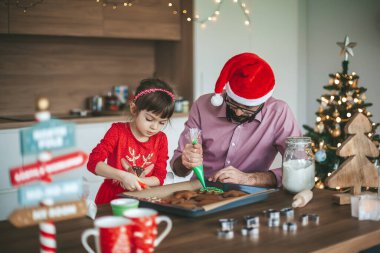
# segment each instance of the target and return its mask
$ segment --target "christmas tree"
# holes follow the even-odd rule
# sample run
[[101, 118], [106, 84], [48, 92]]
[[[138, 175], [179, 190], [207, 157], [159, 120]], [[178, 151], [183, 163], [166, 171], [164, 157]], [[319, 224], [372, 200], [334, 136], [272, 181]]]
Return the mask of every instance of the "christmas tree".
[[[313, 151], [315, 155], [316, 165], [316, 187], [320, 188], [324, 188], [324, 182], [331, 173], [337, 169], [339, 165], [344, 159], [336, 155], [337, 149], [348, 136], [343, 130], [346, 124], [353, 115], [357, 112], [361, 112], [370, 118], [373, 115], [366, 109], [372, 105], [372, 103], [365, 102], [366, 98], [365, 93], [368, 89], [358, 86], [359, 76], [354, 72], [348, 74], [348, 55], [353, 56], [353, 48], [357, 43], [350, 42], [348, 36], [346, 36], [344, 42], [337, 43], [341, 50], [341, 55], [345, 55], [345, 59], [342, 63], [343, 70], [334, 74], [329, 74], [330, 78], [329, 83], [323, 87], [327, 92], [317, 99], [320, 105], [316, 115], [316, 122], [314, 128], [303, 124], [303, 128], [308, 132], [304, 135], [311, 137], [312, 141]], [[379, 136], [376, 132], [376, 128], [380, 125], [371, 121], [372, 131], [367, 134], [371, 141], [379, 148]], [[380, 157], [376, 157], [373, 161]]]

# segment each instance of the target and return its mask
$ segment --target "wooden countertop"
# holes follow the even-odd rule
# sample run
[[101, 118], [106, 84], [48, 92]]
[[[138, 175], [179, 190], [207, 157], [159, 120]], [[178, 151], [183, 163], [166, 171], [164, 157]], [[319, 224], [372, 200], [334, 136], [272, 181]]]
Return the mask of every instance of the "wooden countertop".
[[[111, 122], [126, 121], [130, 114], [126, 112], [105, 112], [98, 115], [82, 116], [84, 117], [66, 114], [52, 115], [52, 119], [53, 118], [61, 119], [69, 122], [73, 122], [77, 124], [85, 124], [96, 123]], [[35, 118], [31, 115], [24, 115], [22, 116], [0, 116], [0, 130], [5, 129], [10, 129], [27, 127], [37, 123], [32, 119]], [[189, 113], [174, 113], [172, 118], [181, 117], [187, 117]], [[10, 118], [15, 118], [13, 120]]]
[[[380, 243], [380, 223], [375, 221], [360, 221], [352, 217], [349, 205], [339, 206], [332, 203], [331, 196], [336, 192], [314, 189], [314, 198], [305, 208], [295, 210], [296, 219], [303, 213], [314, 213], [320, 216], [319, 226], [310, 222], [308, 226], [303, 226], [297, 221], [298, 229], [295, 233], [285, 232], [280, 228], [269, 228], [265, 223], [265, 219], [261, 213], [260, 218], [260, 232], [258, 238], [254, 239], [245, 238], [240, 233], [243, 216], [256, 214], [270, 208], [279, 210], [290, 205], [293, 196], [281, 190], [271, 194], [267, 200], [260, 202], [202, 217], [194, 218], [188, 218], [170, 215], [173, 221], [173, 229], [156, 249], [157, 253], [164, 252], [168, 253], [175, 252], [259, 252], [278, 253], [295, 252], [299, 253], [306, 252], [327, 252], [332, 253], [337, 252], [357, 252]], [[1, 221], [0, 226], [0, 243], [2, 252], [39, 252], [38, 226], [17, 229], [7, 221]], [[57, 231], [57, 242], [58, 252], [86, 252], [81, 244], [81, 233], [87, 228], [93, 227], [93, 221], [86, 217], [56, 223]], [[235, 228], [235, 237], [231, 239], [218, 238], [216, 232], [219, 227], [218, 218], [234, 218], [239, 221]], [[98, 217], [111, 214], [110, 205], [99, 206]]]

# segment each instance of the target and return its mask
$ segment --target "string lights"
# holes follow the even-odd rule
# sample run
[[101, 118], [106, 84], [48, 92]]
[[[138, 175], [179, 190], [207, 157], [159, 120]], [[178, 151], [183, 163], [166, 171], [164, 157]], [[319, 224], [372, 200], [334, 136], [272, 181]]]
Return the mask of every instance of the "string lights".
[[[225, 0], [214, 0], [215, 6], [213, 10], [210, 15], [207, 16], [202, 18], [197, 14], [195, 14], [193, 18], [190, 16], [186, 9], [180, 10], [171, 2], [168, 3], [168, 7], [173, 9], [172, 12], [175, 15], [180, 14], [185, 15], [187, 21], [190, 22], [194, 22], [200, 24], [201, 28], [205, 29], [207, 27], [207, 23], [210, 22], [216, 22], [221, 14], [221, 7], [225, 2]], [[249, 9], [247, 7], [246, 3], [241, 0], [232, 0], [241, 10], [242, 13], [244, 17], [244, 24], [247, 26], [251, 25], [251, 20], [249, 15], [250, 13]]]
[[29, 8], [32, 8], [39, 4], [40, 4], [45, 0], [17, 0], [15, 4], [16, 8], [23, 9], [23, 12], [26, 13]]
[[101, 3], [103, 7], [112, 6], [112, 7], [114, 10], [118, 8], [117, 7], [121, 6], [124, 7], [130, 7], [134, 4], [132, 3], [136, 0], [127, 0], [129, 1], [123, 0], [96, 0], [97, 3]]

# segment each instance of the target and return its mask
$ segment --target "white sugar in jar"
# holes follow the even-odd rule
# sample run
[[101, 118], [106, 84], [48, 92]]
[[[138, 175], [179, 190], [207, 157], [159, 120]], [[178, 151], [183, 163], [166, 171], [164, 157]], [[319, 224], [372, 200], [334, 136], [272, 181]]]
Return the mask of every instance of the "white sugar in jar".
[[304, 190], [313, 188], [315, 183], [315, 171], [314, 158], [312, 152], [311, 145], [311, 141], [309, 137], [289, 137], [286, 141], [286, 149], [284, 154], [283, 163], [283, 177], [282, 181], [284, 189], [290, 192], [295, 194]]

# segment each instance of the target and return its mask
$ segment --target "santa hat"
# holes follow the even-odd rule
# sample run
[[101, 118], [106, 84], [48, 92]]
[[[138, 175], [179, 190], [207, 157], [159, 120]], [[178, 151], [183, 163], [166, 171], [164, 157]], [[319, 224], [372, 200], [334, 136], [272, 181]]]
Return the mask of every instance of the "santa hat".
[[220, 106], [223, 102], [223, 98], [221, 95], [225, 86], [226, 86], [226, 92], [229, 97], [240, 104], [248, 106], [256, 106], [261, 104], [271, 97], [273, 93], [275, 84], [275, 80], [273, 72], [268, 63], [255, 54], [249, 53], [243, 53], [233, 57], [226, 62], [215, 85], [215, 95], [212, 97], [211, 102], [214, 106]]

